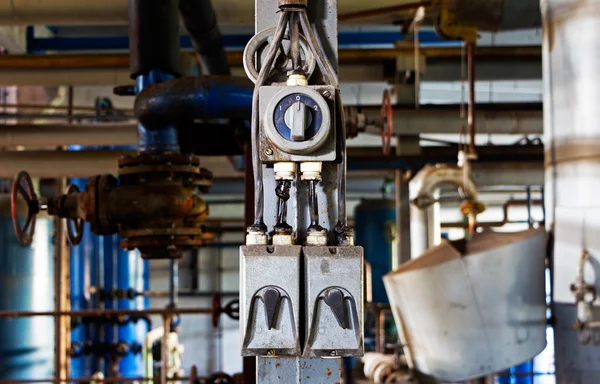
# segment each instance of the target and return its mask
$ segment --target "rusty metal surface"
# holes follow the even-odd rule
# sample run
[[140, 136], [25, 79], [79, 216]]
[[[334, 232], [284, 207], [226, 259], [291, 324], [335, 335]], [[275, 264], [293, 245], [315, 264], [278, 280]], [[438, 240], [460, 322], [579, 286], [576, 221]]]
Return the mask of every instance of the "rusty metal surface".
[[258, 383], [302, 383], [302, 382], [326, 384], [337, 384], [341, 383], [342, 360], [339, 358], [326, 358], [328, 359], [312, 358], [278, 357], [258, 357], [258, 361], [257, 365], [258, 371]]

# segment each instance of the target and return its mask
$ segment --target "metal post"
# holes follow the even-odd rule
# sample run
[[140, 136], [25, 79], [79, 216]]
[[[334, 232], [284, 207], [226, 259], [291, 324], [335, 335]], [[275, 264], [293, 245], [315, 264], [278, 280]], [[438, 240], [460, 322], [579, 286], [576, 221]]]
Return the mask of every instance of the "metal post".
[[170, 260], [169, 279], [169, 306], [174, 308], [177, 304], [177, 299], [179, 286], [178, 267], [178, 261], [173, 259]]
[[[244, 179], [245, 188], [244, 189], [244, 220], [246, 228], [252, 225], [254, 221], [254, 180], [252, 164], [252, 148], [250, 143], [246, 143], [244, 147], [245, 172]], [[243, 357], [243, 372], [244, 384], [256, 384], [256, 357]]]
[[527, 212], [527, 219], [529, 229], [533, 228], [532, 209], [531, 187], [532, 186], [527, 186], [526, 190]]
[[[395, 169], [395, 198], [396, 220], [396, 236], [397, 258], [398, 264], [401, 264], [411, 259], [410, 205], [409, 196], [409, 184], [403, 177], [403, 170], [399, 169]], [[400, 141], [400, 137], [397, 137], [396, 151], [396, 155], [399, 155]], [[399, 265], [392, 265], [392, 270], [396, 269]]]
[[[54, 274], [55, 312], [68, 311], [70, 308], [69, 298], [70, 294], [69, 273], [69, 261], [67, 256], [68, 248], [65, 241], [63, 222], [61, 218], [56, 217], [54, 220]], [[54, 320], [55, 344], [55, 367], [54, 372], [56, 383], [60, 383], [64, 379], [69, 376], [69, 358], [67, 353], [70, 342], [70, 317], [56, 317]], [[56, 194], [62, 194], [66, 187], [66, 179], [57, 179]]]

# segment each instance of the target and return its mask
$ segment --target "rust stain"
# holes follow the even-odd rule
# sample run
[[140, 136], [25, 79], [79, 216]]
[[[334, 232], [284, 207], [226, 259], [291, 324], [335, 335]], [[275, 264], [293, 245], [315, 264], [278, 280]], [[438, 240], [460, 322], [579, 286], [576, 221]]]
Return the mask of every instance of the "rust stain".
[[280, 363], [276, 363], [275, 367], [278, 368], [279, 368], [281, 364]]

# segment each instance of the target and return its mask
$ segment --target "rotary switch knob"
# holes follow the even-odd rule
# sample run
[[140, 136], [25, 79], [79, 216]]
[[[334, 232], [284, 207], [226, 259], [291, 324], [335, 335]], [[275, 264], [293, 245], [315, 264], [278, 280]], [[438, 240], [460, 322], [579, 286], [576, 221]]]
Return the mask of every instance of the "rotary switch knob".
[[284, 117], [285, 124], [289, 127], [291, 132], [290, 137], [293, 141], [304, 141], [306, 136], [304, 132], [308, 129], [312, 122], [312, 114], [305, 104], [299, 101], [298, 101], [286, 110]]
[[331, 118], [329, 106], [323, 96], [309, 87], [286, 87], [271, 98], [266, 110], [266, 119], [265, 134], [272, 144], [283, 152], [295, 154], [309, 154], [323, 145], [327, 140], [331, 131]]

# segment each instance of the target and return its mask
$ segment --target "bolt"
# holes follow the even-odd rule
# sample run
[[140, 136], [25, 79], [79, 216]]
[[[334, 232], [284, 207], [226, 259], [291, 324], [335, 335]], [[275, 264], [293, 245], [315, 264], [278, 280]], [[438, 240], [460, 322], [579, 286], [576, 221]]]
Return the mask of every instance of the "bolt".
[[276, 354], [275, 350], [272, 349], [267, 352], [267, 356], [275, 356], [275, 352]]
[[326, 98], [327, 98], [331, 96], [331, 92], [327, 90], [326, 90], [321, 94]]
[[273, 150], [270, 148], [269, 148], [265, 150], [265, 154], [268, 156], [272, 156], [273, 154]]
[[337, 356], [337, 351], [334, 350], [330, 352], [330, 356]]

